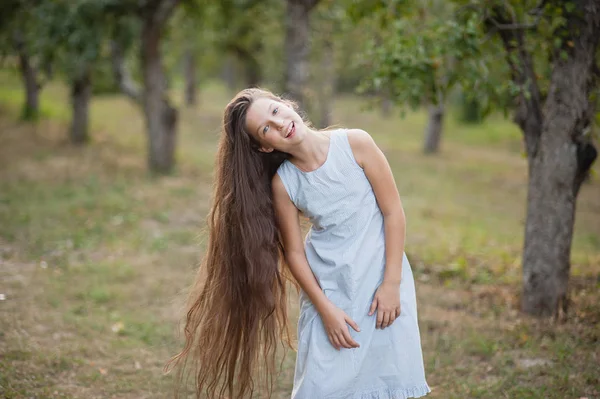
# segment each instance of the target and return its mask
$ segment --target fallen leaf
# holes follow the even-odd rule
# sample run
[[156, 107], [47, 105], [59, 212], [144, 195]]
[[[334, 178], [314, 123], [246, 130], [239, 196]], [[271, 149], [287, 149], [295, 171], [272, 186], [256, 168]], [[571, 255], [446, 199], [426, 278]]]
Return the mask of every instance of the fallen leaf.
[[519, 338], [520, 338], [520, 342], [522, 343], [526, 343], [527, 342], [529, 338], [527, 334], [526, 333], [522, 333]]
[[533, 367], [545, 366], [549, 366], [553, 364], [551, 361], [545, 359], [537, 358], [523, 358], [525, 359], [520, 359], [516, 361], [517, 365], [521, 368], [526, 369]]
[[118, 322], [114, 324], [113, 324], [111, 328], [111, 329], [114, 333], [118, 333], [123, 330], [124, 326], [123, 322]]
[[107, 370], [103, 368], [100, 368], [98, 369], [101, 375], [105, 375], [109, 372]]

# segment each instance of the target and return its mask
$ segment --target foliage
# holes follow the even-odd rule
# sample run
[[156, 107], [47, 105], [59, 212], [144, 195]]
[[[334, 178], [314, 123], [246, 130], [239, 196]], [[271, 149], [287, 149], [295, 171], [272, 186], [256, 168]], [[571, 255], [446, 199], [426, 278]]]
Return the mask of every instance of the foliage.
[[42, 51], [47, 54], [52, 54], [55, 63], [68, 79], [73, 79], [79, 77], [89, 69], [91, 64], [97, 60], [101, 54], [102, 46], [108, 34], [109, 27], [105, 11], [105, 5], [102, 1], [88, 0], [55, 0], [41, 3], [38, 10], [41, 17], [39, 29], [39, 36], [37, 40]]
[[[456, 85], [461, 85], [466, 92], [492, 83], [492, 69], [483, 55], [477, 19], [471, 16], [459, 16], [455, 7], [445, 2], [423, 0], [421, 1], [382, 1], [368, 4], [372, 5], [372, 14], [364, 16], [366, 4], [362, 3], [362, 13], [356, 10], [356, 2], [352, 14], [362, 22], [369, 21], [380, 28], [375, 37], [370, 40], [370, 44], [364, 56], [364, 67], [371, 72], [358, 89], [362, 92], [378, 92], [385, 88], [392, 100], [399, 104], [416, 108], [424, 104], [443, 105]], [[483, 112], [488, 111], [488, 107], [483, 103]]]
[[[224, 52], [235, 56], [247, 78], [254, 68], [258, 70], [260, 80], [268, 87], [277, 91], [283, 87], [283, 46], [285, 15], [285, 2], [277, 0], [258, 1], [254, 0], [227, 0], [220, 2], [215, 11], [218, 17], [214, 20], [217, 42], [217, 48]], [[240, 82], [244, 87], [248, 82]]]

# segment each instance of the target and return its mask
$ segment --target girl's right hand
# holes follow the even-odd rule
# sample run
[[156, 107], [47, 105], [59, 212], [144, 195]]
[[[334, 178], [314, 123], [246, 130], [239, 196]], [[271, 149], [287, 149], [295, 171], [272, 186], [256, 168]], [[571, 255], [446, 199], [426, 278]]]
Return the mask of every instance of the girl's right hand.
[[355, 331], [360, 332], [359, 326], [342, 310], [330, 302], [320, 314], [322, 320], [327, 334], [332, 345], [338, 350], [342, 348], [357, 348], [360, 346], [351, 336], [348, 327], [349, 324]]

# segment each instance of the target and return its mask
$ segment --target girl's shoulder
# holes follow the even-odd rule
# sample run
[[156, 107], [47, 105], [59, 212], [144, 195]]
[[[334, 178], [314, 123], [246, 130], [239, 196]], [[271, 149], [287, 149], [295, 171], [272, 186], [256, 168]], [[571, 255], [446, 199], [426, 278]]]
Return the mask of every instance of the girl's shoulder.
[[353, 153], [355, 159], [358, 164], [362, 167], [366, 157], [370, 156], [373, 150], [377, 148], [376, 144], [370, 134], [364, 130], [360, 129], [346, 129], [345, 131], [351, 149]]
[[360, 145], [372, 140], [371, 135], [367, 132], [364, 130], [356, 128], [352, 128], [354, 129], [344, 129], [345, 132], [348, 138], [352, 145], [356, 144]]

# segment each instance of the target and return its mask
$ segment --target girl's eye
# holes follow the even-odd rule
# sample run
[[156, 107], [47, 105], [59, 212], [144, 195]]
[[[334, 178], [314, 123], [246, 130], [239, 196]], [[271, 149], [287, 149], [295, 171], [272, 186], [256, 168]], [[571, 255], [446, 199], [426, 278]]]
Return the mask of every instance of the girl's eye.
[[275, 107], [273, 111], [273, 115], [277, 114], [278, 110], [278, 107]]
[[267, 124], [263, 129], [263, 134], [266, 134], [268, 130], [269, 126]]

